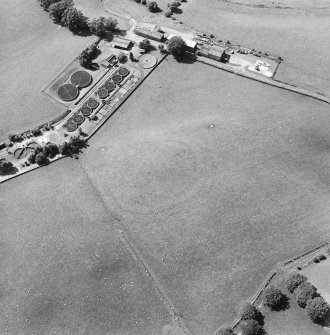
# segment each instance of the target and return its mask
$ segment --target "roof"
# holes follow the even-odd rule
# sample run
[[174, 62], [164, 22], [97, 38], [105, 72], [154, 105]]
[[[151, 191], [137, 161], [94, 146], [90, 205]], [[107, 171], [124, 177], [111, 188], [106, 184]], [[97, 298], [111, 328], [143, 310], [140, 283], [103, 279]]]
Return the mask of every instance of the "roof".
[[115, 37], [112, 41], [111, 43], [113, 46], [127, 49], [132, 41], [127, 39]]
[[207, 51], [209, 52], [207, 53], [212, 55], [221, 57], [224, 52], [224, 50], [222, 51], [214, 49], [210, 49]]
[[197, 46], [197, 42], [186, 38], [182, 36], [178, 35], [176, 35], [171, 33], [167, 35], [167, 39], [169, 40], [173, 37], [177, 36], [182, 38], [185, 42], [187, 46], [187, 47], [191, 48], [195, 48]]
[[141, 26], [136, 26], [134, 30], [135, 33], [138, 34], [143, 34], [152, 38], [153, 37], [157, 39], [162, 39], [164, 34], [154, 30], [150, 30], [145, 27]]

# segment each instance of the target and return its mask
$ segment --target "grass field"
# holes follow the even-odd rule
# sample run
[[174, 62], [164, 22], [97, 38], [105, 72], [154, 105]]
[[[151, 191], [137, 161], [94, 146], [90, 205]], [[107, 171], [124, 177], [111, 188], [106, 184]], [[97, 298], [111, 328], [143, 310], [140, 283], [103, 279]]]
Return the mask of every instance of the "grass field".
[[52, 23], [47, 14], [38, 4], [36, 0], [2, 0], [0, 6], [0, 22], [1, 34], [0, 38], [1, 46], [0, 55], [1, 59], [0, 66], [1, 77], [0, 82], [0, 98], [1, 102], [0, 113], [1, 120], [0, 131], [0, 139], [5, 138], [10, 132], [14, 133], [30, 129], [60, 114], [65, 108], [40, 91], [74, 58], [89, 44], [96, 38], [88, 37], [84, 38], [75, 36], [68, 30]]
[[0, 192], [1, 224], [0, 228], [1, 262], [2, 271], [0, 275], [1, 295], [0, 313], [1, 333], [20, 335], [50, 334], [115, 335], [148, 334], [161, 334], [164, 327], [170, 328], [172, 323], [169, 313], [140, 266], [127, 250], [119, 236], [111, 213], [105, 209], [96, 192], [75, 160], [65, 159], [40, 170], [33, 172], [2, 185]]
[[[2, 294], [0, 321], [9, 334], [94, 334], [99, 335], [168, 334], [172, 320], [155, 287], [119, 236], [118, 225], [124, 231], [157, 276], [159, 285], [167, 294], [193, 335], [212, 334], [221, 324], [231, 322], [239, 304], [253, 294], [267, 272], [278, 261], [300, 253], [329, 238], [329, 174], [330, 118], [329, 107], [314, 100], [232, 75], [201, 64], [176, 63], [169, 57], [92, 139], [89, 147], [79, 161], [65, 159], [2, 185], [0, 189], [0, 240], [3, 270], [0, 275]], [[0, 136], [32, 127], [60, 113], [63, 108], [40, 92], [93, 38], [74, 37], [68, 30], [54, 25], [34, 0], [2, 0], [0, 19], [2, 31], [0, 98], [2, 102]], [[280, 68], [278, 78], [327, 92], [330, 88], [327, 70], [329, 66], [330, 26], [327, 12], [294, 12], [236, 7], [213, 0], [203, 1], [189, 0], [180, 19], [221, 38], [284, 56], [285, 61]], [[88, 2], [80, 0], [87, 10]]]
[[252, 295], [265, 275], [276, 262], [302, 251], [330, 237], [328, 225], [329, 160], [328, 155], [330, 114], [327, 106], [297, 95], [227, 74], [201, 64], [179, 64], [170, 60], [164, 62], [139, 89], [92, 140], [91, 146], [81, 160], [84, 168], [112, 210], [122, 219], [122, 223], [159, 278], [193, 334], [210, 334], [222, 323], [231, 321], [239, 303]]

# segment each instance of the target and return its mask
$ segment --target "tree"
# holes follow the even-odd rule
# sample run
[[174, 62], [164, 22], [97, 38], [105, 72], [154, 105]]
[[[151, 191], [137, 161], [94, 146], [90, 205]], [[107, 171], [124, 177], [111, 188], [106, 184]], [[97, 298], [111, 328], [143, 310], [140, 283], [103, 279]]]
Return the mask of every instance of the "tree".
[[286, 300], [286, 296], [276, 287], [272, 285], [270, 285], [264, 290], [263, 295], [263, 304], [275, 310], [280, 309], [282, 309]]
[[153, 1], [151, 1], [148, 5], [148, 10], [151, 12], [155, 12], [159, 11], [159, 8], [157, 2]]
[[328, 315], [330, 308], [330, 306], [326, 303], [322, 297], [316, 297], [316, 298], [308, 300], [306, 307], [307, 313], [311, 320], [316, 323], [322, 324], [325, 320]]
[[159, 44], [158, 47], [158, 48], [161, 53], [165, 53], [166, 52], [165, 48], [163, 44]]
[[312, 299], [316, 297], [317, 296], [317, 292], [316, 288], [312, 284], [308, 282], [303, 282], [295, 291], [296, 299], [299, 306], [303, 308], [305, 308], [307, 303], [309, 299]]
[[303, 283], [307, 281], [307, 277], [299, 273], [293, 273], [289, 275], [286, 280], [286, 286], [289, 292], [292, 293]]
[[186, 48], [186, 44], [184, 40], [181, 37], [177, 36], [173, 36], [169, 41], [167, 47], [168, 51], [172, 53], [175, 58], [180, 58], [183, 56], [184, 56]]
[[146, 38], [142, 40], [139, 44], [139, 48], [144, 49], [145, 49], [146, 52], [150, 50], [151, 46], [151, 43], [149, 39]]
[[0, 160], [0, 175], [6, 175], [15, 172], [17, 170], [11, 162], [6, 160]]
[[104, 24], [106, 28], [106, 30], [110, 32], [110, 31], [114, 31], [117, 28], [118, 22], [116, 19], [109, 17], [104, 19]]
[[263, 320], [263, 316], [259, 309], [252, 304], [249, 303], [245, 303], [242, 308], [241, 311], [241, 316], [242, 320], [255, 320], [259, 322], [257, 323], [261, 323]]
[[70, 29], [73, 33], [77, 33], [81, 31], [86, 30], [88, 27], [88, 20], [86, 16], [84, 16], [82, 12], [73, 7], [70, 7], [66, 9], [66, 10], [63, 14], [61, 22], [62, 25]]
[[73, 137], [68, 141], [70, 142], [64, 142], [64, 143], [59, 149], [60, 153], [65, 156], [70, 156], [77, 155], [79, 154], [81, 149], [86, 147], [86, 140], [83, 138], [79, 136], [75, 137]]
[[36, 152], [32, 153], [28, 158], [28, 160], [31, 164], [35, 164], [36, 162], [36, 157], [37, 153]]
[[142, 0], [141, 2], [144, 6], [145, 4], [146, 6], [147, 2], [146, 0]]
[[63, 0], [58, 2], [57, 2], [49, 6], [49, 15], [50, 17], [55, 23], [60, 24], [63, 16], [65, 12], [68, 8], [73, 6], [73, 1], [71, 0]]
[[218, 331], [216, 335], [234, 335], [233, 329], [229, 327], [225, 328], [222, 328]]
[[47, 143], [43, 150], [43, 152], [46, 157], [53, 158], [57, 155], [59, 154], [59, 148], [56, 144], [52, 143], [48, 142], [50, 143]]
[[36, 156], [36, 162], [39, 166], [43, 166], [49, 164], [49, 161], [47, 157], [42, 153], [38, 153]]
[[262, 330], [262, 328], [257, 321], [253, 320], [248, 320], [241, 322], [240, 325], [241, 334], [244, 335], [260, 335]]
[[115, 29], [117, 25], [117, 20], [110, 18], [100, 17], [100, 18], [92, 20], [89, 25], [89, 28], [92, 33], [98, 36], [103, 36], [107, 34]]
[[120, 52], [117, 57], [118, 61], [122, 63], [125, 62], [126, 58], [126, 57], [125, 53], [121, 52]]
[[51, 5], [57, 2], [62, 1], [60, 0], [38, 0], [38, 2], [40, 5], [40, 6], [44, 8], [44, 10], [48, 11], [48, 10], [50, 6]]

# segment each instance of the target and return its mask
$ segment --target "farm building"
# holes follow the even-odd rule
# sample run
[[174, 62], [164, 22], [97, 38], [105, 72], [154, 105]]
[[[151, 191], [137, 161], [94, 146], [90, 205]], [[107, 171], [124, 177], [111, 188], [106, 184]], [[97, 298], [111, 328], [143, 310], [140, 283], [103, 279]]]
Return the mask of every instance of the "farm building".
[[132, 42], [133, 41], [123, 38], [119, 37], [115, 37], [112, 41], [111, 43], [112, 47], [121, 48], [121, 49], [125, 49], [127, 50], [130, 46]]
[[169, 33], [164, 36], [169, 40], [173, 37], [175, 36], [179, 36], [180, 37], [185, 41], [186, 45], [186, 51], [194, 53], [196, 50], [197, 46], [197, 42], [194, 41], [186, 38], [182, 36]]
[[134, 30], [134, 33], [140, 36], [154, 40], [158, 41], [162, 41], [164, 34], [158, 31], [156, 30], [158, 29], [151, 30], [145, 27], [141, 26], [138, 25]]
[[224, 61], [226, 58], [226, 49], [223, 47], [217, 46], [213, 46], [209, 48], [208, 48], [204, 46], [202, 48], [198, 50], [198, 54], [202, 56], [207, 57], [211, 59], [213, 59], [217, 61]]
[[109, 57], [101, 62], [101, 66], [106, 67], [104, 68], [108, 68], [112, 66], [116, 60], [116, 58], [114, 54], [111, 54]]

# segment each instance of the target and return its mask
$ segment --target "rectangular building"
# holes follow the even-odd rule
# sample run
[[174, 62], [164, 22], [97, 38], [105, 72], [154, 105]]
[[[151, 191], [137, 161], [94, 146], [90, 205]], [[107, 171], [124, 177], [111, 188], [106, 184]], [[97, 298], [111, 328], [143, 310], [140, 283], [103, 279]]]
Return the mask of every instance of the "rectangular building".
[[114, 37], [112, 41], [111, 40], [111, 45], [114, 47], [118, 48], [125, 49], [127, 50], [132, 42], [133, 41], [124, 38], [118, 37]]
[[144, 27], [140, 26], [136, 26], [134, 30], [134, 33], [137, 35], [150, 39], [154, 40], [159, 41], [159, 42], [163, 40], [164, 34], [159, 32], [155, 30], [152, 31]]

